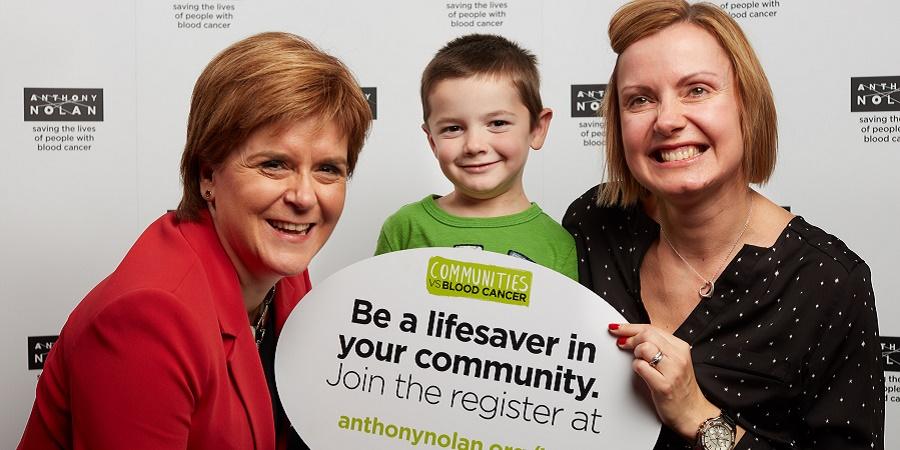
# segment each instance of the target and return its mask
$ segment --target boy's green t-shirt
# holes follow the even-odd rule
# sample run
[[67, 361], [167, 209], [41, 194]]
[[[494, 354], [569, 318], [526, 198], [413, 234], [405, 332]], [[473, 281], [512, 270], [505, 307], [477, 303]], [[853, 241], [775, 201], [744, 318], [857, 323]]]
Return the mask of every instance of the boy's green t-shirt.
[[447, 213], [438, 206], [435, 200], [437, 196], [429, 195], [420, 201], [406, 205], [388, 218], [382, 227], [375, 251], [376, 255], [406, 249], [428, 247], [465, 247], [476, 248], [523, 258], [557, 271], [577, 281], [578, 277], [575, 244], [571, 235], [558, 223], [546, 214], [534, 203], [525, 211], [507, 216], [484, 218], [459, 217]]

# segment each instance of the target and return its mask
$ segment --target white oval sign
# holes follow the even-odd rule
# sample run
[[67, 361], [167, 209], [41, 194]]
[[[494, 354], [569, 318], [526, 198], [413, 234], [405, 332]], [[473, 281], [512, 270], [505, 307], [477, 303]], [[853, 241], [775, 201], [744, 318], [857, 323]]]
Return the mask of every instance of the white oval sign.
[[426, 248], [386, 254], [351, 265], [320, 283], [300, 302], [287, 321], [279, 339], [276, 357], [276, 379], [284, 409], [303, 440], [314, 450], [429, 448], [505, 450], [550, 450], [600, 448], [649, 450], [655, 443], [661, 426], [651, 405], [645, 400], [642, 383], [632, 374], [631, 355], [618, 349], [606, 329], [609, 322], [623, 322], [622, 316], [592, 292], [557, 272], [514, 257], [470, 249]]

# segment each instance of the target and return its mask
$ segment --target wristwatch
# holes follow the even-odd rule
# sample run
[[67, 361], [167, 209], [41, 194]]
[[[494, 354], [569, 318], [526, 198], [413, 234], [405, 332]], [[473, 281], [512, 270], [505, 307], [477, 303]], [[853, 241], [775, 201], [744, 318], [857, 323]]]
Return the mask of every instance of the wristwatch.
[[734, 420], [727, 414], [721, 410], [719, 415], [708, 419], [701, 424], [697, 432], [695, 446], [696, 450], [732, 450], [735, 443], [735, 439], [736, 429]]

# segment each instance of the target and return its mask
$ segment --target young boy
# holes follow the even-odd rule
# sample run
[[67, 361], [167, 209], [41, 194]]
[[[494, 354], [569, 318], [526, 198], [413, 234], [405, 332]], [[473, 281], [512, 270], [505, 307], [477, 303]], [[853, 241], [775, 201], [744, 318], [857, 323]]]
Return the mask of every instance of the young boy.
[[576, 250], [572, 236], [526, 197], [523, 186], [523, 172], [530, 148], [541, 149], [552, 117], [552, 111], [542, 106], [535, 56], [507, 39], [493, 35], [472, 34], [455, 39], [438, 51], [423, 73], [420, 92], [424, 119], [423, 130], [443, 172], [455, 188], [445, 196], [430, 195], [418, 202], [404, 206], [385, 221], [378, 240], [376, 254], [421, 247], [473, 247], [523, 258], [548, 267], [577, 280]]

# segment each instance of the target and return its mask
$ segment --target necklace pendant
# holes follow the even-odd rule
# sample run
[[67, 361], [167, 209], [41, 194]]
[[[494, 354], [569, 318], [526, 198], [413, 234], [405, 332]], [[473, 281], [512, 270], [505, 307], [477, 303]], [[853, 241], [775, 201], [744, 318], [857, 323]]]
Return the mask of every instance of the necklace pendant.
[[714, 282], [710, 281], [706, 281], [703, 286], [699, 289], [699, 294], [701, 298], [708, 299], [712, 297], [714, 292]]

